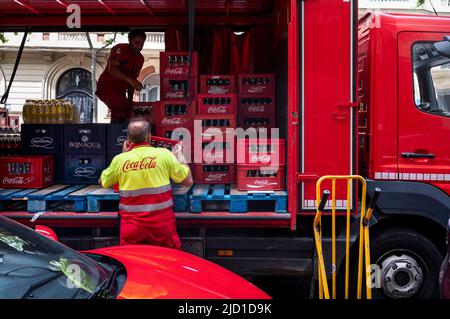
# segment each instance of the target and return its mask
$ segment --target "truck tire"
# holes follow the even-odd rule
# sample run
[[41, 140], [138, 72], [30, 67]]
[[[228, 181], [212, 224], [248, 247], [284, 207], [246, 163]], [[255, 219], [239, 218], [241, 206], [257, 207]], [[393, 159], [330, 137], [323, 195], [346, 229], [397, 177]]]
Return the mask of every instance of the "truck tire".
[[412, 298], [424, 299], [439, 298], [439, 285], [438, 281], [439, 271], [443, 258], [440, 252], [432, 242], [421, 234], [411, 229], [403, 228], [391, 228], [381, 230], [370, 238], [371, 248], [371, 263], [378, 265], [379, 275], [374, 278], [378, 278], [375, 281], [377, 288], [372, 288], [373, 298], [403, 299]]

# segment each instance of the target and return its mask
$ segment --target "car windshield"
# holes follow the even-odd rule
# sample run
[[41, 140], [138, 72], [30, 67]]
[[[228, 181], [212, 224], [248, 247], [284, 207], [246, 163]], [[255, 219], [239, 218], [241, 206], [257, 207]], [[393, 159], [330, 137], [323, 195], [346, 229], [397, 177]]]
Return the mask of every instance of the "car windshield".
[[0, 216], [0, 299], [11, 298], [32, 298], [59, 299], [88, 298], [108, 277], [108, 273], [94, 261], [71, 249], [57, 242], [43, 236], [31, 229], [9, 219]]

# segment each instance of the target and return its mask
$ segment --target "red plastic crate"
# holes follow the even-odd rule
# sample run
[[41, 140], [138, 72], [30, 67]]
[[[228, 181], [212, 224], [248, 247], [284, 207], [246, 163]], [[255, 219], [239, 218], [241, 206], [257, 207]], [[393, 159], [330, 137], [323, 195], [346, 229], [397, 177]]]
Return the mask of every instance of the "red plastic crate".
[[0, 157], [0, 187], [5, 188], [16, 188], [20, 189], [33, 188], [43, 188], [53, 184], [53, 175], [54, 163], [53, 156], [48, 156], [28, 155], [26, 156]]
[[193, 100], [190, 105], [186, 105], [184, 100], [177, 100], [175, 101], [160, 101], [155, 110], [154, 115], [154, 119], [156, 126], [162, 126], [171, 125], [183, 127], [193, 127], [193, 118], [195, 114], [196, 104]]
[[238, 121], [239, 127], [246, 129], [250, 127], [259, 128], [275, 128], [276, 126], [275, 118], [275, 114], [260, 116], [253, 116], [243, 115], [239, 114]]
[[199, 94], [198, 97], [198, 103], [197, 114], [237, 114], [237, 96], [234, 94], [220, 94], [216, 95], [208, 94]]
[[280, 191], [285, 189], [285, 165], [274, 166], [273, 168], [269, 166], [259, 165], [238, 165], [237, 184], [237, 189], [240, 191]]
[[[187, 59], [189, 56], [189, 52], [160, 52], [160, 72], [161, 76], [186, 76], [188, 73], [188, 66]], [[198, 76], [198, 52], [192, 52], [192, 59], [191, 76]]]
[[205, 94], [231, 94], [236, 92], [236, 75], [200, 75], [200, 93]]
[[263, 94], [268, 95], [266, 94], [275, 95], [275, 74], [241, 74], [238, 76], [239, 86], [239, 94]]
[[238, 111], [239, 115], [251, 117], [260, 117], [268, 115], [271, 116], [275, 113], [275, 100], [274, 95], [254, 95], [244, 94], [239, 96], [239, 102], [238, 100], [239, 106]]
[[266, 139], [238, 139], [237, 144], [237, 160], [238, 164], [253, 165], [263, 164], [280, 165], [285, 165], [285, 139], [274, 139], [268, 138]]
[[[187, 83], [187, 79], [186, 76], [177, 77], [174, 76], [170, 77], [161, 77], [161, 100], [184, 100], [184, 87]], [[190, 77], [189, 94], [191, 96], [191, 100], [197, 100], [197, 86], [198, 78], [194, 76]]]
[[202, 122], [199, 123], [202, 129], [202, 138], [208, 138], [216, 136], [221, 134], [224, 139], [226, 135], [226, 130], [230, 128], [236, 128], [236, 116], [232, 114], [225, 115], [219, 114], [202, 114], [195, 116], [194, 127], [197, 120]]
[[236, 164], [194, 164], [194, 174], [195, 178], [194, 182], [200, 184], [223, 184], [236, 183]]
[[[200, 141], [195, 141], [193, 146], [194, 150], [194, 161], [205, 164], [208, 163], [216, 163], [220, 164], [225, 163], [235, 163], [236, 155], [236, 145], [234, 137], [233, 139], [203, 139]], [[227, 161], [227, 156], [231, 157]]]

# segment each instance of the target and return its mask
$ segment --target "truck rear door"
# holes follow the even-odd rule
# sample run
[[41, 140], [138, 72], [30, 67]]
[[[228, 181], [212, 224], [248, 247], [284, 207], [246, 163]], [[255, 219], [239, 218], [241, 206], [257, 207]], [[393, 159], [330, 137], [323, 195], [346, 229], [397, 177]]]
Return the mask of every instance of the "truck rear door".
[[398, 90], [399, 94], [398, 105], [398, 163], [400, 180], [428, 182], [436, 186], [450, 195], [450, 59], [439, 54], [432, 45], [435, 42], [442, 41], [444, 36], [450, 35], [450, 33], [410, 32], [401, 32], [398, 38], [399, 65]]
[[[303, 2], [304, 22], [303, 65], [304, 101], [302, 109], [301, 152], [301, 165], [299, 179], [302, 184], [300, 197], [302, 211], [310, 211], [316, 208], [315, 184], [317, 179], [324, 175], [346, 175], [353, 174], [355, 167], [354, 112], [352, 103], [355, 99], [354, 84], [354, 74], [356, 11], [356, 1], [341, 1], [317, 0]], [[346, 190], [345, 186], [337, 191], [336, 208], [345, 208], [347, 203], [346, 198]], [[331, 185], [323, 185], [331, 191]]]

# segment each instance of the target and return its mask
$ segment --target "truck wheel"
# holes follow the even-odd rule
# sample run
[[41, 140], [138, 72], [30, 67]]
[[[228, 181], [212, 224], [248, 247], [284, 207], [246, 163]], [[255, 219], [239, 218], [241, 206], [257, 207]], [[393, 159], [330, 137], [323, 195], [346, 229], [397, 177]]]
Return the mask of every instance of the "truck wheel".
[[439, 298], [439, 285], [438, 281], [439, 271], [443, 258], [436, 246], [428, 239], [419, 233], [413, 230], [404, 228], [392, 228], [383, 230], [370, 239], [371, 245], [371, 264], [375, 263], [379, 266], [380, 274], [377, 281], [378, 287], [372, 290], [374, 298], [404, 299], [409, 298], [418, 298], [422, 299]]

